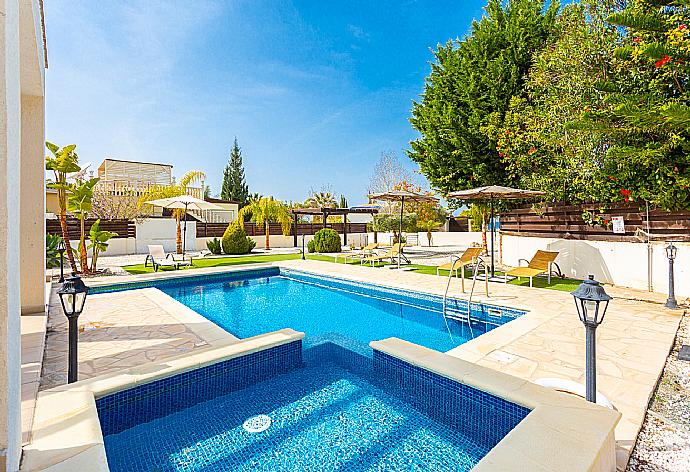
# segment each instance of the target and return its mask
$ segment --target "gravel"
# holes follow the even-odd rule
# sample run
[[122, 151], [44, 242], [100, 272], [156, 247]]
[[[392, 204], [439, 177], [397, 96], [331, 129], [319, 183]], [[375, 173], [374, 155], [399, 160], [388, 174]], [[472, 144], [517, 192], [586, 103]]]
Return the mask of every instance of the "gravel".
[[686, 311], [681, 322], [674, 346], [667, 360], [662, 377], [650, 404], [646, 417], [629, 462], [627, 470], [631, 472], [686, 472], [690, 471], [690, 362], [678, 360], [678, 352], [683, 344], [690, 344], [690, 313]]

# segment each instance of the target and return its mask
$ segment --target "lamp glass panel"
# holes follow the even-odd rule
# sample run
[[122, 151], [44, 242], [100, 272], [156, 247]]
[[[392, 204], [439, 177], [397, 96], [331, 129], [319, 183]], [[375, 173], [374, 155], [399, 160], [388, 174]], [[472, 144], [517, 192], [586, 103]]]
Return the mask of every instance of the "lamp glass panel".
[[77, 293], [73, 296], [75, 297], [74, 306], [76, 310], [74, 313], [81, 313], [82, 310], [84, 305], [86, 296], [86, 292], [79, 292], [81, 293]]
[[70, 315], [74, 313], [75, 301], [75, 294], [69, 293], [63, 295], [64, 309], [65, 307], [66, 314]]
[[597, 312], [598, 303], [596, 301], [590, 300], [585, 300], [584, 302], [586, 319], [591, 322], [595, 321], [596, 316]]

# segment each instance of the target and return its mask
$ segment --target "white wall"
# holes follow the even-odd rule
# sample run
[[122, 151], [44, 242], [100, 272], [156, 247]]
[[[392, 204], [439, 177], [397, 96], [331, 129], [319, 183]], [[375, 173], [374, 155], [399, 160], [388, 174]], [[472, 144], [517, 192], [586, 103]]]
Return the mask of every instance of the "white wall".
[[[434, 247], [445, 246], [455, 246], [468, 247], [474, 243], [481, 243], [481, 232], [432, 232], [432, 241]], [[392, 239], [392, 233], [378, 232], [377, 237], [379, 243], [389, 244]], [[428, 247], [427, 232], [417, 232], [419, 245], [424, 247]], [[368, 243], [374, 242], [374, 233], [368, 233]]]
[[[136, 224], [136, 253], [148, 253], [148, 245], [153, 245], [157, 244], [162, 245], [167, 252], [172, 252], [176, 251], [176, 221], [171, 218], [152, 218]], [[186, 250], [196, 250], [196, 222], [192, 221], [188, 221], [186, 235]], [[181, 222], [182, 228], [184, 228], [184, 222]]]
[[[136, 248], [136, 238], [113, 238], [108, 241], [109, 246], [106, 251], [101, 252], [100, 255], [110, 256], [127, 255], [137, 253]], [[78, 250], [79, 239], [75, 240], [71, 240], [71, 246], [76, 250]], [[92, 250], [87, 251], [89, 258], [92, 254]], [[88, 246], [88, 239], [87, 241], [87, 248]]]
[[[560, 253], [556, 261], [566, 276], [584, 279], [589, 274], [593, 274], [597, 280], [622, 286], [643, 290], [648, 290], [648, 259], [647, 244], [641, 243], [568, 240], [550, 238], [522, 237], [502, 235], [502, 262], [507, 265], [516, 266], [519, 258], [530, 259], [538, 249], [556, 251]], [[675, 243], [678, 249], [674, 267], [676, 296], [690, 297], [690, 243]], [[665, 242], [652, 243], [652, 278], [653, 292], [668, 293], [668, 260], [665, 255]]]

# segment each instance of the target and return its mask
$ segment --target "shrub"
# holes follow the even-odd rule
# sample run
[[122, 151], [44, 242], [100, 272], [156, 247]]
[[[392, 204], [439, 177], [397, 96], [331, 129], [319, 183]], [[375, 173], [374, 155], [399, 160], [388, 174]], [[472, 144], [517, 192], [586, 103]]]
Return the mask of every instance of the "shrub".
[[314, 252], [324, 253], [339, 252], [341, 251], [341, 244], [340, 237], [336, 231], [328, 228], [324, 228], [315, 233], [313, 241], [313, 246]]
[[221, 242], [218, 238], [214, 238], [214, 239], [206, 242], [207, 247], [209, 251], [213, 254], [217, 255], [221, 254], [222, 250]]
[[62, 237], [57, 235], [47, 234], [46, 237], [46, 268], [52, 268], [59, 267], [60, 263], [60, 255], [57, 249], [58, 244], [62, 241]]
[[315, 249], [314, 240], [310, 240], [307, 245], [308, 252], [310, 253], [314, 253], [315, 251]]
[[251, 251], [255, 246], [255, 242], [245, 234], [243, 224], [238, 220], [229, 224], [222, 238], [222, 249], [227, 254], [245, 254]]

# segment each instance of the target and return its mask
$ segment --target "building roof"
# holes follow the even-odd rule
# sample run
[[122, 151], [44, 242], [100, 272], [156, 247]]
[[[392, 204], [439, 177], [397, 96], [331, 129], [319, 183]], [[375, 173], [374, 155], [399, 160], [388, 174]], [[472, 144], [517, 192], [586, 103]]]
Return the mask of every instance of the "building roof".
[[341, 208], [324, 207], [322, 208], [297, 208], [289, 210], [296, 215], [346, 215], [351, 213], [354, 214], [375, 214], [379, 212], [379, 207], [363, 207]]
[[172, 168], [174, 166], [170, 164], [157, 163], [129, 160], [128, 160], [109, 158], [105, 158], [104, 160], [99, 167], [99, 168], [103, 166], [107, 161], [116, 162], [120, 162], [137, 164], [152, 165], [163, 166]]
[[231, 200], [226, 200], [218, 198], [210, 197], [204, 197], [204, 200], [211, 203], [217, 203], [236, 204], [240, 205], [240, 202]]

